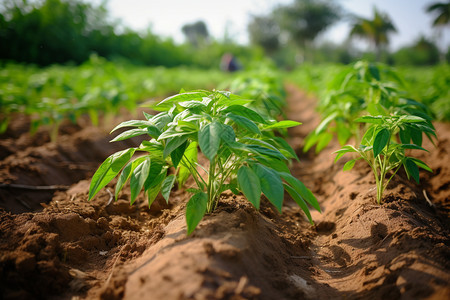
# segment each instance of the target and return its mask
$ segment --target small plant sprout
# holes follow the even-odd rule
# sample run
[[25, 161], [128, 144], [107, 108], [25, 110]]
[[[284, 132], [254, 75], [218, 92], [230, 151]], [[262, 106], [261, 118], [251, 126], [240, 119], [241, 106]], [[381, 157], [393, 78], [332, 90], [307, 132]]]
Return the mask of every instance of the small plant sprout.
[[[312, 221], [307, 203], [316, 209], [320, 210], [317, 200], [311, 192], [304, 184], [290, 174], [287, 164], [289, 159], [298, 159], [295, 153], [285, 140], [276, 136], [273, 131], [299, 125], [300, 123], [288, 120], [278, 121], [263, 117], [254, 110], [248, 107], [253, 102], [225, 91], [198, 91], [184, 92], [165, 99], [152, 107], [159, 114], [151, 115], [144, 113], [146, 120], [131, 120], [120, 124], [112, 130], [128, 127], [132, 128], [115, 137], [112, 141], [118, 141], [141, 135], [148, 135], [151, 140], [144, 140], [139, 147], [127, 149], [116, 153], [107, 158], [94, 175], [90, 186], [89, 200], [116, 176], [118, 176], [115, 193], [116, 199], [126, 182], [130, 181], [131, 193], [130, 201], [132, 205], [141, 190], [145, 192], [150, 206], [160, 192], [167, 202], [176, 181], [181, 188], [191, 176], [193, 187], [187, 189], [192, 195], [186, 207], [187, 234], [192, 233], [205, 214], [213, 212], [217, 206], [223, 192], [229, 190], [236, 194], [242, 192], [255, 208], [259, 210], [261, 193], [273, 204], [280, 213], [284, 197], [284, 190], [288, 192], [305, 213], [309, 220]], [[199, 159], [199, 149], [206, 159]], [[133, 159], [136, 152], [145, 154]]]
[[419, 167], [431, 172], [433, 171], [422, 161], [413, 157], [406, 156], [405, 151], [409, 149], [414, 149], [428, 151], [422, 147], [422, 132], [429, 136], [436, 136], [434, 128], [424, 119], [418, 116], [404, 115], [396, 115], [392, 116], [363, 116], [354, 121], [368, 124], [368, 128], [362, 138], [361, 145], [357, 148], [348, 144], [336, 152], [335, 162], [347, 153], [356, 153], [358, 157], [347, 161], [343, 168], [344, 171], [352, 169], [358, 159], [363, 159], [368, 163], [374, 174], [376, 182], [377, 192], [377, 203], [381, 204], [384, 191], [391, 180], [403, 165], [409, 180], [411, 176], [419, 184]]

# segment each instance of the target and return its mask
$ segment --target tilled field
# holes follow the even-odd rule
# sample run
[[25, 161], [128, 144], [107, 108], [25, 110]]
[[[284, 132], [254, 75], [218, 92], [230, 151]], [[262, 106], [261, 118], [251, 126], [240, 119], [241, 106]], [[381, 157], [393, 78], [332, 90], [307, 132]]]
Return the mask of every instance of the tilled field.
[[[0, 292], [4, 299], [189, 299], [426, 299], [450, 299], [449, 201], [450, 197], [450, 124], [435, 123], [438, 139], [435, 146], [430, 143], [424, 146], [431, 152], [417, 155], [433, 169], [434, 173], [421, 172], [421, 185], [416, 185], [401, 174], [390, 183], [382, 205], [376, 205], [375, 179], [363, 162], [348, 172], [341, 171], [344, 161], [334, 164], [332, 152], [340, 146], [335, 142], [317, 156], [314, 152], [300, 153], [304, 138], [320, 121], [314, 110], [315, 101], [290, 85], [288, 118], [304, 123], [290, 131], [290, 144], [297, 150], [302, 162], [291, 164], [291, 172], [313, 190], [322, 208], [322, 213], [314, 212], [315, 227], [309, 224], [300, 208], [286, 195], [282, 216], [266, 201], [262, 201], [259, 213], [244, 198], [225, 193], [216, 212], [205, 217], [193, 234], [187, 238], [184, 216], [188, 193], [182, 190], [173, 190], [169, 205], [160, 197], [149, 209], [143, 197], [139, 197], [134, 206], [129, 205], [130, 190], [125, 189], [117, 202], [112, 201], [113, 184], [102, 190], [92, 202], [87, 201], [90, 178], [100, 163], [113, 152], [140, 143], [137, 139], [120, 143], [109, 143], [108, 128], [91, 127], [88, 122], [62, 126], [57, 143], [52, 143], [44, 132], [29, 136], [27, 119], [18, 116], [7, 133], [0, 137], [0, 262]], [[44, 189], [30, 188], [43, 185]]]

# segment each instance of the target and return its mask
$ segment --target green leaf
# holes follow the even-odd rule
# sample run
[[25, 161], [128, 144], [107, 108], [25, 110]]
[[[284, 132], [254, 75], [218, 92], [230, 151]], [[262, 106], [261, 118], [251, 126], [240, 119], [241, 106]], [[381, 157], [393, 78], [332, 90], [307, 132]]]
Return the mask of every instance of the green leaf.
[[426, 120], [418, 116], [406, 115], [408, 116], [402, 116], [401, 121], [407, 123], [414, 123], [425, 122]]
[[89, 191], [89, 195], [88, 200], [90, 200], [105, 186], [120, 172], [123, 167], [131, 158], [136, 150], [136, 148], [130, 148], [125, 150], [117, 152], [108, 157], [100, 166], [93, 176], [90, 186]]
[[373, 78], [377, 80], [378, 81], [380, 81], [380, 73], [378, 67], [377, 67], [374, 65], [369, 65], [368, 68], [369, 72]]
[[286, 160], [288, 159], [277, 150], [269, 149], [265, 147], [258, 145], [249, 144], [245, 144], [245, 148], [246, 148], [251, 152], [255, 153], [255, 154], [271, 156], [272, 157], [284, 160]]
[[354, 147], [350, 145], [347, 145], [332, 153], [337, 154], [337, 156], [335, 158], [334, 162], [338, 161], [341, 157], [347, 153], [353, 152], [357, 152], [357, 151]]
[[288, 128], [297, 126], [302, 124], [302, 123], [290, 120], [281, 120], [283, 121], [276, 122], [276, 123], [265, 126], [264, 125], [264, 129], [273, 129]]
[[150, 157], [147, 156], [133, 171], [131, 175], [130, 182], [130, 187], [131, 191], [130, 202], [132, 204], [134, 203], [146, 180], [149, 174], [151, 162]]
[[290, 171], [285, 162], [279, 159], [274, 158], [265, 156], [255, 156], [255, 159], [262, 164], [266, 166], [270, 167], [275, 170], [279, 172], [285, 172], [289, 173]]
[[236, 137], [235, 133], [233, 129], [230, 125], [218, 123], [221, 125], [222, 129], [220, 135], [222, 141], [228, 144], [229, 143], [231, 143], [235, 142], [236, 138]]
[[403, 144], [399, 146], [403, 149], [414, 149], [421, 150], [429, 152], [429, 151], [415, 144]]
[[195, 167], [197, 160], [198, 153], [197, 146], [197, 142], [191, 142], [185, 151], [179, 168], [178, 176], [178, 180], [179, 186], [183, 187], [190, 173], [190, 169], [191, 165], [195, 168]]
[[163, 113], [159, 113], [151, 118], [149, 121], [155, 125], [159, 130], [163, 130], [166, 125], [172, 121], [173, 117], [166, 112], [161, 112]]
[[433, 172], [433, 170], [424, 162], [419, 159], [411, 157], [410, 157], [407, 159], [412, 161], [419, 167], [430, 172]]
[[259, 135], [261, 135], [261, 132], [258, 127], [254, 122], [247, 118], [242, 116], [236, 115], [232, 113], [228, 113], [226, 116], [230, 119], [234, 121], [238, 126], [252, 133]]
[[352, 135], [352, 133], [345, 125], [345, 124], [339, 121], [336, 122], [337, 126], [337, 134], [338, 140], [341, 145], [345, 144], [349, 140]]
[[161, 134], [161, 132], [156, 126], [150, 125], [151, 126], [147, 126], [147, 134], [148, 134], [153, 138], [158, 139]]
[[366, 123], [381, 124], [383, 123], [382, 116], [362, 116], [364, 117], [357, 118], [354, 122]]
[[404, 167], [409, 179], [410, 176], [413, 177], [416, 182], [419, 183], [419, 169], [415, 162], [409, 158], [406, 158], [404, 162]]
[[187, 141], [187, 137], [185, 136], [176, 136], [168, 139], [163, 152], [163, 157], [165, 158], [173, 152], [171, 151], [173, 151], [179, 147]]
[[374, 157], [377, 157], [382, 151], [385, 148], [389, 141], [390, 137], [390, 133], [388, 129], [384, 128], [377, 133], [374, 140], [373, 149]]
[[313, 147], [315, 143], [316, 144], [319, 138], [319, 135], [314, 131], [307, 135], [307, 136], [304, 141], [305, 144], [304, 145], [303, 152], [306, 152]]
[[399, 134], [400, 140], [403, 144], [409, 144], [411, 140], [411, 136], [409, 128], [405, 126], [405, 128], [400, 128]]
[[114, 132], [115, 131], [120, 128], [127, 127], [146, 127], [152, 125], [151, 122], [150, 122], [143, 120], [130, 120], [121, 123], [114, 128], [110, 133]]
[[220, 123], [216, 122], [213, 122], [208, 124], [201, 129], [198, 134], [199, 144], [201, 150], [206, 157], [211, 161], [213, 160], [216, 155], [220, 145], [221, 137], [221, 131], [222, 127]]
[[318, 211], [321, 212], [321, 209], [319, 204], [316, 198], [312, 192], [299, 180], [290, 174], [281, 172], [280, 175], [289, 185], [293, 187], [298, 194], [307, 202]]
[[273, 138], [281, 148], [285, 150], [290, 154], [292, 158], [295, 158], [298, 162], [299, 160], [299, 159], [297, 155], [293, 149], [286, 140], [280, 137], [273, 137]]
[[318, 153], [324, 149], [331, 141], [333, 137], [332, 133], [324, 132], [320, 134], [318, 142], [316, 148], [316, 153]]
[[131, 174], [138, 165], [145, 159], [146, 159], [146, 155], [138, 158], [133, 161], [129, 162], [124, 168], [116, 184], [115, 193], [115, 199], [117, 202], [118, 195], [122, 189], [125, 184], [131, 176]]
[[143, 134], [147, 134], [148, 132], [146, 128], [138, 128], [134, 129], [128, 130], [120, 134], [114, 138], [111, 142], [121, 141], [127, 139], [138, 136]]
[[208, 198], [207, 194], [203, 192], [200, 192], [193, 195], [190, 199], [187, 205], [186, 209], [186, 213], [187, 233], [189, 235], [193, 232], [199, 223], [202, 219], [206, 212]]
[[188, 145], [188, 143], [186, 140], [184, 143], [180, 145], [180, 146], [170, 153], [170, 154], [174, 168], [176, 169], [177, 168], [179, 163], [183, 157], [185, 151]]
[[418, 129], [414, 127], [410, 127], [410, 132], [413, 143], [419, 146], [422, 146], [422, 132]]
[[157, 104], [156, 107], [160, 106], [166, 106], [170, 105], [175, 102], [179, 102], [191, 100], [202, 100], [202, 98], [208, 96], [209, 92], [205, 91], [197, 91], [195, 92], [188, 92], [174, 95], [166, 98]]
[[347, 171], [352, 169], [354, 167], [356, 160], [357, 159], [353, 159], [351, 160], [346, 162], [343, 168], [343, 171]]
[[145, 112], [143, 112], [144, 117], [148, 120], [152, 119], [154, 116], [149, 114]]
[[317, 127], [315, 131], [316, 134], [318, 135], [324, 132], [327, 128], [330, 122], [334, 120], [337, 116], [338, 114], [339, 113], [335, 112], [331, 114], [323, 120], [320, 123]]
[[371, 125], [367, 130], [363, 136], [361, 140], [361, 144], [366, 146], [371, 145], [373, 140], [374, 140], [375, 131], [377, 126], [375, 125]]
[[251, 167], [256, 174], [259, 178], [262, 191], [267, 198], [277, 209], [281, 213], [284, 195], [284, 190], [280, 176], [277, 172], [270, 168], [259, 164], [255, 164], [251, 166]]
[[184, 108], [197, 109], [205, 109], [206, 107], [206, 105], [200, 101], [190, 100], [192, 101], [188, 101], [180, 102], [179, 105]]
[[246, 166], [242, 166], [238, 171], [237, 176], [238, 181], [241, 188], [245, 196], [254, 206], [258, 211], [260, 207], [261, 187], [259, 178], [253, 170]]
[[257, 123], [267, 124], [266, 120], [259, 114], [253, 110], [241, 105], [231, 105], [226, 108], [223, 112], [225, 113], [229, 113], [229, 112], [246, 118], [251, 120]]
[[170, 195], [170, 193], [174, 184], [176, 177], [173, 173], [165, 178], [162, 184], [161, 191], [162, 196], [163, 196], [167, 203], [168, 203]]
[[309, 209], [306, 204], [304, 200], [302, 198], [297, 192], [297, 191], [290, 186], [286, 184], [283, 184], [284, 188], [289, 194], [292, 198], [300, 207], [304, 212], [308, 219], [311, 224], [314, 224]]
[[[163, 182], [166, 177], [167, 173], [167, 169], [163, 168], [165, 169], [161, 169], [160, 173], [155, 177], [151, 180], [147, 180], [145, 184], [144, 185], [145, 190], [147, 193], [148, 197], [148, 201], [149, 209], [156, 198], [161, 189], [162, 185]], [[152, 169], [151, 167], [150, 173], [152, 173]], [[152, 162], [152, 167], [154, 164], [154, 162]]]

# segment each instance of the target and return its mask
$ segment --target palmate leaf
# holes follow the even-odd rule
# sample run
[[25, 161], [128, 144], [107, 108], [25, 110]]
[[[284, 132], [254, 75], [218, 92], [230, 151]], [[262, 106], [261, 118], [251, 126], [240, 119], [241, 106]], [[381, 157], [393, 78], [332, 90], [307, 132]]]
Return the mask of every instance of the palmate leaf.
[[198, 192], [191, 197], [186, 207], [186, 213], [187, 233], [188, 235], [192, 233], [199, 223], [205, 214], [207, 207], [208, 195], [203, 192]]
[[136, 148], [130, 148], [125, 150], [117, 152], [108, 157], [101, 165], [98, 169], [93, 176], [90, 186], [89, 191], [89, 195], [88, 200], [90, 200], [105, 186], [119, 173], [124, 166], [131, 158], [136, 150]]
[[242, 166], [238, 171], [237, 176], [238, 181], [241, 189], [246, 197], [254, 206], [258, 211], [260, 207], [261, 187], [260, 180], [254, 171], [250, 168], [246, 166]]

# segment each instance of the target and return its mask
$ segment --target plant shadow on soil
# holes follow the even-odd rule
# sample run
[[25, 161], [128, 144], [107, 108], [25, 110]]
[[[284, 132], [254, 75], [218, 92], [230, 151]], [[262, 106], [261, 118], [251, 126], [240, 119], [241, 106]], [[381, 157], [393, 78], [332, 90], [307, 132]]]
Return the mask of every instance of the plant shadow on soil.
[[[89, 180], [98, 165], [111, 153], [139, 143], [139, 140], [110, 144], [106, 129], [92, 127], [86, 119], [77, 125], [64, 125], [57, 144], [51, 143], [44, 130], [31, 138], [26, 132], [27, 120], [17, 118], [11, 129], [0, 140], [0, 179], [2, 183], [32, 185], [65, 185], [70, 189], [45, 192], [0, 187], [0, 275], [0, 292], [4, 299], [70, 299], [75, 296], [84, 299], [267, 299], [391, 299], [450, 298], [449, 283], [449, 260], [450, 256], [448, 227], [450, 167], [442, 163], [449, 160], [450, 124], [435, 124], [440, 137], [435, 146], [426, 145], [431, 154], [420, 157], [436, 171], [432, 174], [421, 174], [421, 185], [407, 181], [402, 174], [390, 183], [382, 205], [377, 205], [374, 196], [374, 181], [363, 164], [357, 164], [351, 172], [341, 172], [343, 161], [333, 165], [333, 152], [338, 145], [333, 143], [320, 154], [298, 152], [301, 156], [301, 163], [292, 163], [291, 172], [313, 190], [322, 206], [322, 213], [313, 212], [316, 225], [310, 226], [303, 213], [286, 194], [282, 216], [264, 199], [259, 213], [242, 196], [224, 195], [216, 212], [205, 217], [192, 235], [187, 238], [184, 214], [188, 194], [181, 190], [173, 190], [169, 204], [159, 197], [149, 210], [141, 195], [133, 206], [129, 205], [130, 190], [125, 189], [117, 202], [110, 203], [112, 184], [100, 192], [94, 201], [87, 202]], [[292, 86], [288, 86], [289, 118], [305, 124], [290, 130], [290, 143], [296, 149], [301, 149], [304, 136], [318, 124], [318, 117], [314, 110], [314, 100]]]

